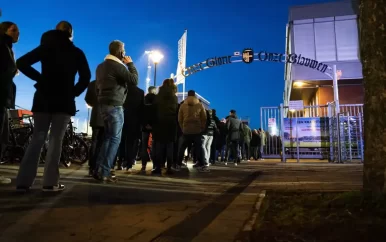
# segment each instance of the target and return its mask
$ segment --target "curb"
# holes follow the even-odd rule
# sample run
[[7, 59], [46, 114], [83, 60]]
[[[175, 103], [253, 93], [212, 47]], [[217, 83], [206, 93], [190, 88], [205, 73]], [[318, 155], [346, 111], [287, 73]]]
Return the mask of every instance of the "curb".
[[249, 219], [245, 224], [240, 233], [241, 237], [241, 238], [236, 239], [235, 242], [241, 242], [250, 241], [249, 236], [252, 231], [258, 217], [260, 210], [260, 208], [266, 195], [266, 190], [264, 190], [260, 192], [260, 193], [253, 209], [253, 212]]

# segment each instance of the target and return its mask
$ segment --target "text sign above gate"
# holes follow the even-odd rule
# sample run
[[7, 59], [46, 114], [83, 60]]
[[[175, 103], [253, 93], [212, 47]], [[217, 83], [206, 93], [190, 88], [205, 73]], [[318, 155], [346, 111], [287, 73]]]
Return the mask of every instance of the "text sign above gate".
[[304, 104], [303, 100], [295, 100], [293, 101], [289, 101], [289, 109], [290, 111], [294, 110], [295, 111], [304, 110]]
[[300, 54], [291, 54], [273, 53], [265, 51], [261, 51], [257, 53], [254, 52], [252, 48], [245, 48], [240, 55], [240, 51], [234, 52], [234, 55], [228, 55], [219, 57], [215, 57], [209, 58], [202, 62], [193, 65], [181, 71], [182, 75], [186, 77], [203, 70], [217, 66], [220, 66], [237, 62], [243, 62], [250, 65], [254, 60], [259, 61], [288, 63], [295, 64], [307, 67], [325, 73], [329, 66], [321, 62], [308, 58], [304, 57]]

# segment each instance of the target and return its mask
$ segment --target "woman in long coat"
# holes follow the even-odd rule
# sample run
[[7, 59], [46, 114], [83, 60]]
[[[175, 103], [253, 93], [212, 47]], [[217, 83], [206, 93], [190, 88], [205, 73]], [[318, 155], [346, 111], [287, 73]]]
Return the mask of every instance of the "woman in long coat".
[[165, 79], [162, 85], [159, 89], [159, 91], [155, 99], [156, 119], [157, 121], [153, 129], [153, 139], [155, 159], [155, 169], [153, 170], [153, 174], [160, 174], [166, 156], [167, 164], [167, 172], [172, 174], [171, 168], [174, 164], [173, 155], [174, 143], [177, 137], [177, 116], [178, 100], [176, 94], [177, 88], [174, 83], [173, 79]]

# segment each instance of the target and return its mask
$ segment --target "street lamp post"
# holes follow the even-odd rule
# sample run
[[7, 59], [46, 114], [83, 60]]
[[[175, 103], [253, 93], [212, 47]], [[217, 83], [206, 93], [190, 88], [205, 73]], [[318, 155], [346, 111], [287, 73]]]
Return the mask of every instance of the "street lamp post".
[[90, 110], [92, 107], [87, 104], [86, 103], [87, 110], [88, 108], [88, 113], [87, 122], [86, 131], [87, 135], [89, 134], [88, 130], [89, 132], [89, 127], [90, 123], [89, 125], [90, 121]]
[[158, 63], [165, 57], [158, 51], [151, 51], [150, 56], [150, 57], [154, 63], [155, 68], [154, 73], [154, 78], [153, 83], [154, 81], [154, 86], [156, 86], [156, 77], [157, 67]]

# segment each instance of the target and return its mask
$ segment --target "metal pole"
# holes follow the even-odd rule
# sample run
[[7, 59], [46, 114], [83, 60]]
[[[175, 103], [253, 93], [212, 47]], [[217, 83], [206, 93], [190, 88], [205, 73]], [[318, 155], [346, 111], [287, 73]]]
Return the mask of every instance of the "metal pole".
[[156, 78], [157, 66], [157, 62], [154, 63], [155, 68], [154, 73], [154, 82], [153, 80], [154, 84], [154, 87], [156, 87]]
[[297, 163], [301, 162], [300, 161], [299, 159], [300, 153], [299, 143], [298, 130], [298, 111], [296, 111], [296, 121], [295, 119], [296, 125], [296, 137], [297, 153]]
[[185, 91], [186, 93], [185, 88], [185, 80], [186, 82], [185, 78], [182, 84], [183, 85], [182, 96], [182, 101], [185, 100]]
[[334, 65], [332, 66], [333, 72], [332, 74], [333, 78], [333, 85], [334, 101], [336, 105], [336, 106], [335, 110], [337, 115], [340, 111], [339, 96], [338, 81], [336, 65]]
[[281, 161], [284, 163], [286, 162], [285, 150], [284, 135], [285, 131], [284, 122], [284, 106], [282, 103], [280, 106], [280, 123], [281, 129], [280, 136], [281, 141], [282, 157]]
[[340, 114], [338, 114], [337, 117], [337, 136], [338, 134], [337, 140], [338, 152], [337, 159], [338, 157], [337, 163], [341, 163], [341, 155], [342, 151], [341, 144], [341, 131], [340, 118]]
[[352, 161], [352, 147], [351, 136], [350, 117], [350, 113], [348, 113], [347, 120], [347, 124], [348, 128], [347, 126], [348, 133], [348, 137], [349, 153], [349, 158], [351, 163]]
[[88, 136], [89, 125], [91, 124], [89, 124], [90, 120], [90, 108], [88, 108], [88, 112], [87, 123], [86, 132]]

